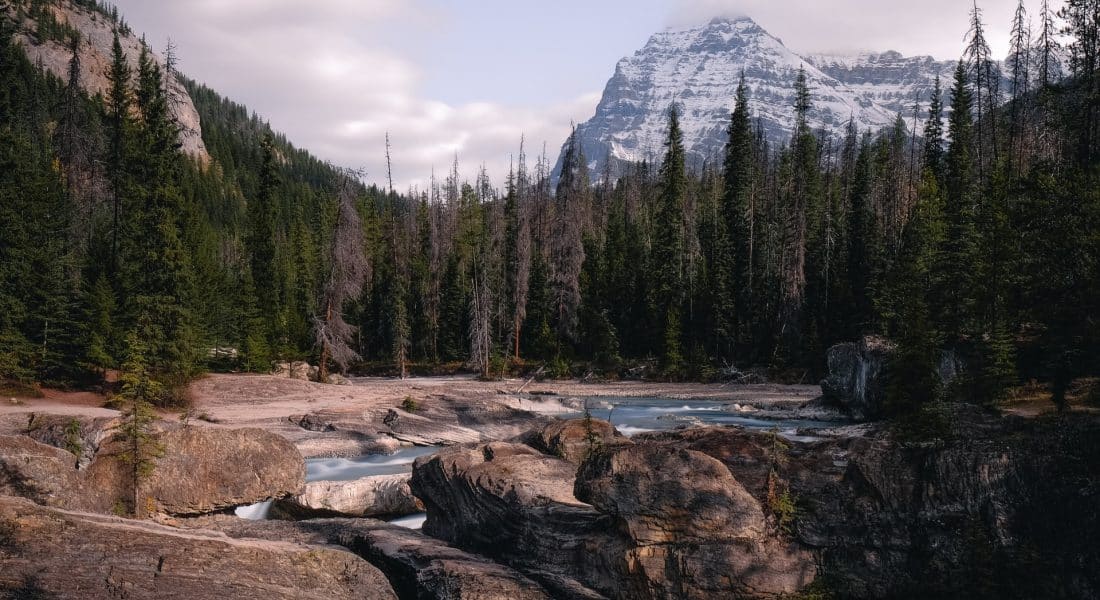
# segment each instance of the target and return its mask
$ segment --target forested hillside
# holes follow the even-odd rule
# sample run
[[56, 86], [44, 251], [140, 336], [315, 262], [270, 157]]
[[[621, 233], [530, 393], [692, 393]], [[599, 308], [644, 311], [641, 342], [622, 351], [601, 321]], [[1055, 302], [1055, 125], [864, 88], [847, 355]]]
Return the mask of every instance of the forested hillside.
[[[402, 194], [360, 184], [358, 178], [294, 148], [248, 110], [193, 82], [186, 86], [200, 114], [209, 165], [182, 155], [166, 107], [165, 74], [149, 59], [135, 73], [115, 60], [108, 96], [89, 98], [73, 83], [46, 76], [26, 59], [6, 22], [0, 46], [0, 377], [23, 383], [93, 385], [133, 352], [124, 341], [136, 333], [153, 373], [172, 390], [209, 367], [268, 371], [276, 360], [307, 359], [340, 370], [376, 367], [395, 375], [449, 363], [489, 376], [546, 365], [550, 374], [712, 379], [733, 365], [806, 382], [822, 374], [827, 347], [866, 334], [883, 334], [900, 342], [890, 395], [899, 411], [947, 394], [991, 404], [1023, 380], [1049, 381], [1059, 404], [1071, 380], [1100, 372], [1100, 77], [1100, 1], [1071, 0], [1059, 16], [1044, 9], [1031, 32], [1021, 5], [1003, 78], [991, 57], [980, 12], [975, 11], [967, 50], [952, 81], [941, 82], [922, 130], [914, 132], [903, 116], [887, 131], [858, 131], [854, 125], [840, 138], [811, 130], [806, 120], [815, 95], [800, 75], [791, 108], [797, 131], [785, 146], [767, 144], [740, 88], [723, 163], [689, 171], [676, 107], [670, 107], [665, 155], [659, 164], [636, 164], [618, 181], [590, 172], [579, 144], [567, 144], [560, 180], [552, 187], [547, 156], [531, 162], [521, 146], [502, 190], [483, 173], [468, 184], [456, 163], [447, 177], [424, 190]], [[1056, 81], [1046, 70], [1061, 32], [1070, 37], [1071, 77]], [[946, 360], [964, 373], [949, 390], [939, 389], [936, 371]]]

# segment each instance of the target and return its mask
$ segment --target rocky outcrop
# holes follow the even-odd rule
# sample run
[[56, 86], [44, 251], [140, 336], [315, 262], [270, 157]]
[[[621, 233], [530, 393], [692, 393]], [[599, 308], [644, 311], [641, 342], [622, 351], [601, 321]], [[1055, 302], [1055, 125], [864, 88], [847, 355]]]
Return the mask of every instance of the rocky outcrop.
[[[78, 47], [81, 67], [80, 85], [90, 97], [101, 93], [106, 98], [109, 85], [107, 77], [112, 54], [113, 33], [116, 27], [106, 16], [94, 10], [79, 6], [68, 0], [50, 2], [54, 19], [81, 32], [81, 42]], [[182, 151], [204, 163], [210, 158], [202, 138], [200, 118], [192, 100], [179, 78], [174, 76], [169, 79], [169, 110], [179, 129], [179, 139]], [[22, 28], [17, 38], [32, 63], [39, 65], [63, 81], [67, 81], [72, 52], [65, 41], [41, 38], [34, 32], [37, 28], [34, 21], [29, 18], [19, 24]], [[131, 70], [136, 73], [143, 40], [127, 30], [119, 38]], [[17, 14], [17, 6], [6, 3], [0, 6], [0, 15], [13, 19]], [[164, 60], [155, 49], [150, 49], [152, 55], [163, 70]]]
[[[142, 512], [175, 515], [191, 515], [209, 513], [298, 493], [304, 484], [305, 463], [293, 445], [275, 434], [255, 429], [227, 430], [177, 426], [154, 436], [162, 451], [149, 476], [142, 481], [139, 493]], [[78, 471], [78, 457], [67, 451], [41, 444], [26, 436], [0, 436], [0, 492], [27, 498], [48, 506], [110, 514], [132, 504], [133, 495], [127, 467], [120, 458], [121, 448], [118, 440], [105, 441], [88, 468]]]
[[451, 448], [415, 464], [412, 486], [429, 511], [425, 532], [506, 563], [537, 579], [536, 573], [573, 580], [610, 598], [767, 598], [798, 592], [814, 581], [840, 598], [1092, 598], [1100, 594], [1100, 486], [1100, 418], [1080, 414], [1045, 420], [1004, 418], [964, 406], [944, 406], [916, 431], [899, 432], [889, 425], [863, 425], [848, 435], [806, 442], [784, 441], [772, 434], [714, 427], [638, 435], [632, 445], [610, 444], [592, 452], [574, 477], [569, 462], [508, 443]]
[[308, 483], [302, 493], [279, 502], [278, 510], [298, 518], [312, 518], [328, 516], [367, 517], [398, 517], [423, 512], [423, 506], [409, 489], [409, 474], [398, 474], [367, 477], [351, 481], [320, 481]]
[[380, 570], [348, 551], [328, 547], [267, 541], [230, 539], [224, 535], [205, 531], [183, 531], [147, 523], [45, 508], [26, 500], [0, 497], [0, 597], [23, 598], [102, 598], [214, 600], [229, 598], [248, 600], [349, 599], [391, 600], [397, 597]]
[[400, 598], [422, 600], [500, 600], [597, 599], [601, 597], [570, 580], [555, 580], [553, 586], [537, 582], [512, 569], [482, 557], [452, 547], [417, 532], [369, 519], [337, 519], [296, 522], [252, 522], [222, 517], [199, 519], [194, 526], [219, 530], [233, 537], [292, 541], [297, 543], [338, 545], [351, 550], [384, 571]]
[[776, 446], [771, 435], [715, 428], [639, 436], [638, 442], [701, 452], [720, 460], [763, 506], [768, 507], [769, 473], [774, 468], [798, 509], [790, 528], [792, 539], [817, 554], [822, 574], [840, 598], [1091, 598], [1100, 593], [1100, 518], [1096, 510], [1100, 496], [1100, 422], [1094, 417], [1071, 416], [1041, 421], [995, 417], [967, 407], [949, 407], [938, 427], [922, 434], [926, 441], [900, 441], [890, 428], [872, 429], [864, 436]]
[[28, 417], [27, 426], [22, 430], [23, 434], [39, 442], [68, 451], [77, 457], [80, 468], [86, 467], [92, 460], [103, 442], [109, 439], [118, 423], [118, 419], [32, 413]]
[[271, 374], [276, 377], [287, 378], [303, 381], [316, 381], [319, 371], [317, 367], [306, 362], [297, 361], [293, 362], [284, 362], [276, 364], [275, 368]]
[[490, 444], [449, 449], [415, 464], [412, 487], [428, 509], [425, 533], [494, 557], [533, 575], [571, 579], [611, 598], [710, 598], [737, 593], [753, 597], [793, 593], [813, 580], [814, 566], [811, 554], [790, 546], [767, 533], [762, 509], [718, 461], [699, 453], [611, 444], [594, 451], [581, 468], [578, 478], [573, 463], [513, 444]]
[[896, 345], [880, 337], [868, 336], [855, 343], [838, 344], [829, 349], [827, 357], [828, 375], [821, 383], [824, 401], [843, 410], [852, 418], [860, 421], [878, 418], [882, 414], [886, 388], [885, 371], [891, 356], [896, 350]]
[[24, 497], [46, 506], [67, 506], [72, 504], [74, 492], [78, 493], [83, 480], [76, 468], [77, 457], [69, 452], [45, 445], [25, 436], [0, 436], [0, 495]]
[[547, 454], [561, 458], [577, 465], [581, 464], [593, 449], [607, 445], [629, 443], [629, 439], [621, 435], [609, 422], [596, 419], [574, 419], [554, 421], [535, 431], [529, 437], [528, 444]]
[[423, 501], [428, 515], [423, 531], [429, 535], [453, 543], [466, 550], [505, 560], [508, 564], [526, 571], [543, 571], [572, 576], [577, 565], [585, 562], [589, 553], [585, 546], [588, 539], [609, 528], [611, 519], [573, 497], [573, 487], [577, 466], [564, 460], [545, 455], [525, 445], [504, 443], [491, 443], [450, 448], [416, 461], [411, 482], [413, 493]]
[[[150, 500], [156, 511], [174, 515], [203, 514], [297, 493], [304, 485], [305, 469], [304, 460], [292, 444], [279, 436], [260, 429], [242, 429], [230, 430], [199, 428], [183, 428], [160, 435], [157, 440], [165, 450], [157, 460], [151, 476], [143, 483], [141, 495]], [[94, 481], [98, 472], [94, 464], [89, 469], [89, 478]]]

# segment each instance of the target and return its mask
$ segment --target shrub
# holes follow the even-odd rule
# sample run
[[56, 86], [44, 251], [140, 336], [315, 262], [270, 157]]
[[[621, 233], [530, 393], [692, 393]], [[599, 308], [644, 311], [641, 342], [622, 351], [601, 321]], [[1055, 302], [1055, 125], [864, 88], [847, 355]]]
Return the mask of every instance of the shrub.
[[408, 413], [413, 413], [417, 412], [420, 408], [419, 403], [411, 396], [406, 396], [401, 405], [402, 410]]

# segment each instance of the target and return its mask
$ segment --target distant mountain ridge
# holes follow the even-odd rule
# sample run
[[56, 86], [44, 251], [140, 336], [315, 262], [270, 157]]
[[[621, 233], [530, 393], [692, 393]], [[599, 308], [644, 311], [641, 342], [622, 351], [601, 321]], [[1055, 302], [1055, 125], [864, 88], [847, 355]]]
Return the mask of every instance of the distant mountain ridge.
[[804, 67], [812, 96], [810, 127], [840, 134], [852, 119], [861, 130], [877, 130], [893, 124], [900, 112], [911, 126], [915, 104], [926, 108], [937, 75], [945, 80], [945, 88], [957, 62], [937, 60], [929, 56], [905, 57], [895, 51], [849, 55], [799, 55], [748, 17], [715, 19], [703, 26], [667, 30], [652, 36], [644, 48], [619, 62], [592, 119], [576, 127], [579, 141], [592, 170], [599, 176], [609, 158], [613, 165], [661, 158], [668, 109], [673, 102], [680, 106], [689, 164], [694, 167], [720, 157], [740, 75], [744, 72], [751, 108], [768, 141], [777, 145], [787, 142], [794, 128], [794, 85], [799, 69]]

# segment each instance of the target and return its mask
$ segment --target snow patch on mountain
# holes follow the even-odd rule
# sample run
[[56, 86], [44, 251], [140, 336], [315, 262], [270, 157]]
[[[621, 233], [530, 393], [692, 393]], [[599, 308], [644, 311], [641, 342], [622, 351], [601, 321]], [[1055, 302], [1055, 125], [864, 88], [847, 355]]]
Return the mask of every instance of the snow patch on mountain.
[[703, 26], [670, 29], [652, 36], [644, 48], [619, 62], [592, 119], [577, 127], [578, 140], [598, 176], [607, 162], [612, 166], [645, 160], [656, 161], [662, 157], [668, 110], [674, 102], [680, 107], [689, 165], [695, 168], [720, 159], [739, 80], [744, 73], [750, 107], [759, 126], [773, 146], [787, 143], [794, 129], [794, 87], [799, 70], [804, 68], [814, 104], [808, 119], [812, 129], [841, 134], [851, 119], [860, 130], [876, 130], [892, 125], [901, 113], [911, 126], [914, 104], [926, 107], [935, 76], [948, 77], [955, 63], [937, 61], [930, 57], [905, 57], [895, 52], [804, 56], [794, 52], [748, 17], [715, 19]]

